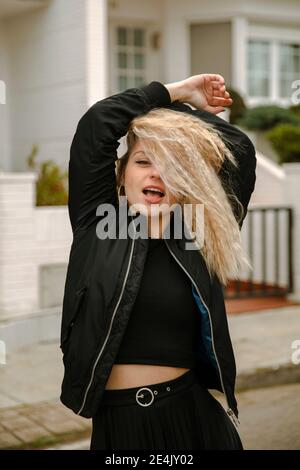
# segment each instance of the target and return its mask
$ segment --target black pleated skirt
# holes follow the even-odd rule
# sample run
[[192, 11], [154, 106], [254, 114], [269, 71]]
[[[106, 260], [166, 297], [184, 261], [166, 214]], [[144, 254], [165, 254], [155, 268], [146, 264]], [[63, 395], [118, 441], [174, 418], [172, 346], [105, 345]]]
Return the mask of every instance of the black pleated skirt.
[[115, 390], [105, 390], [102, 401], [97, 413], [92, 419], [92, 432], [90, 450], [228, 450], [243, 450], [242, 442], [234, 425], [221, 404], [213, 397], [209, 391], [200, 384], [194, 371], [189, 370], [176, 379], [168, 381], [131, 388]]

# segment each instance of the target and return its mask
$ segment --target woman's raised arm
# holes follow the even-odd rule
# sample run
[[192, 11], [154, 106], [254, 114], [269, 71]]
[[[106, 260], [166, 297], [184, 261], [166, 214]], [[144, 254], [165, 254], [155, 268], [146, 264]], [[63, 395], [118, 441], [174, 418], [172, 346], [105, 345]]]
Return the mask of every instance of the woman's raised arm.
[[215, 74], [202, 74], [193, 76], [181, 81], [164, 85], [159, 82], [154, 81], [142, 88], [132, 88], [102, 100], [93, 105], [83, 116], [79, 122], [71, 146], [69, 165], [69, 196], [68, 205], [71, 224], [73, 232], [78, 228], [85, 229], [96, 221], [96, 211], [98, 206], [103, 203], [109, 203], [116, 206], [118, 202], [116, 187], [115, 162], [117, 158], [118, 141], [127, 131], [131, 120], [138, 115], [148, 112], [153, 108], [167, 106], [174, 101], [181, 102], [187, 102], [199, 108], [205, 109], [213, 113], [221, 112], [224, 106], [229, 106], [232, 101], [226, 91], [223, 77]]
[[118, 199], [116, 188], [115, 162], [117, 158], [118, 141], [127, 131], [131, 120], [138, 115], [147, 112], [153, 108], [166, 105], [172, 102], [167, 88], [161, 83], [155, 81], [142, 88], [132, 88], [120, 93], [104, 99], [94, 104], [82, 117], [79, 122], [71, 145], [69, 165], [69, 198], [68, 203], [69, 215], [73, 232], [78, 228], [85, 229], [96, 221], [96, 210], [100, 203], [110, 203], [116, 206]]

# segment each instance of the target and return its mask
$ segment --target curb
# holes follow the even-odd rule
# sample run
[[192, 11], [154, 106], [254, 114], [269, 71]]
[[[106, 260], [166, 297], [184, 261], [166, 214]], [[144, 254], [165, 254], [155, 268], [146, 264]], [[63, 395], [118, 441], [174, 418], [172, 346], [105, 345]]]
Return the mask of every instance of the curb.
[[273, 386], [290, 384], [295, 383], [300, 383], [300, 365], [294, 365], [289, 362], [289, 363], [253, 369], [245, 372], [240, 373], [237, 375], [236, 386], [236, 391], [241, 391], [251, 389], [269, 387]]

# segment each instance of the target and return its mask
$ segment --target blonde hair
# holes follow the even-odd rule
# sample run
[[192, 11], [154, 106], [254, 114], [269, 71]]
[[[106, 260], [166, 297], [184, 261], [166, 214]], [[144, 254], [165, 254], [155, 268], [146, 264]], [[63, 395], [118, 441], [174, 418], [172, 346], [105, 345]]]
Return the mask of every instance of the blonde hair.
[[[134, 144], [139, 140], [144, 151], [160, 172], [160, 176], [166, 187], [174, 194], [181, 206], [185, 204], [204, 204], [204, 239], [200, 251], [206, 263], [210, 276], [214, 273], [218, 276], [220, 281], [226, 286], [228, 279], [237, 279], [241, 268], [252, 268], [243, 249], [239, 224], [243, 217], [243, 207], [234, 194], [227, 182], [223, 181], [223, 186], [218, 174], [226, 158], [237, 168], [237, 163], [234, 156], [226, 146], [219, 133], [214, 127], [195, 116], [183, 112], [162, 108], [154, 108], [149, 112], [133, 119], [130, 124], [127, 135], [127, 152], [116, 163], [116, 172], [117, 188], [119, 192], [124, 176], [125, 169]], [[189, 229], [195, 233], [195, 242], [201, 240], [201, 227], [197, 227], [193, 213], [191, 226], [184, 216], [184, 221]], [[239, 208], [240, 216], [236, 219], [232, 207], [233, 202]]]

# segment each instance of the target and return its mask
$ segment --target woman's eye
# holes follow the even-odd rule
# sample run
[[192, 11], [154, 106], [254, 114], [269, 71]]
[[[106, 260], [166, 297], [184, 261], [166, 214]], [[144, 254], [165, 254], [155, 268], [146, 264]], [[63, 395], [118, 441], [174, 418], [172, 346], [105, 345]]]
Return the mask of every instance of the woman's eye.
[[148, 164], [149, 162], [145, 160], [140, 160], [136, 162], [139, 164]]

